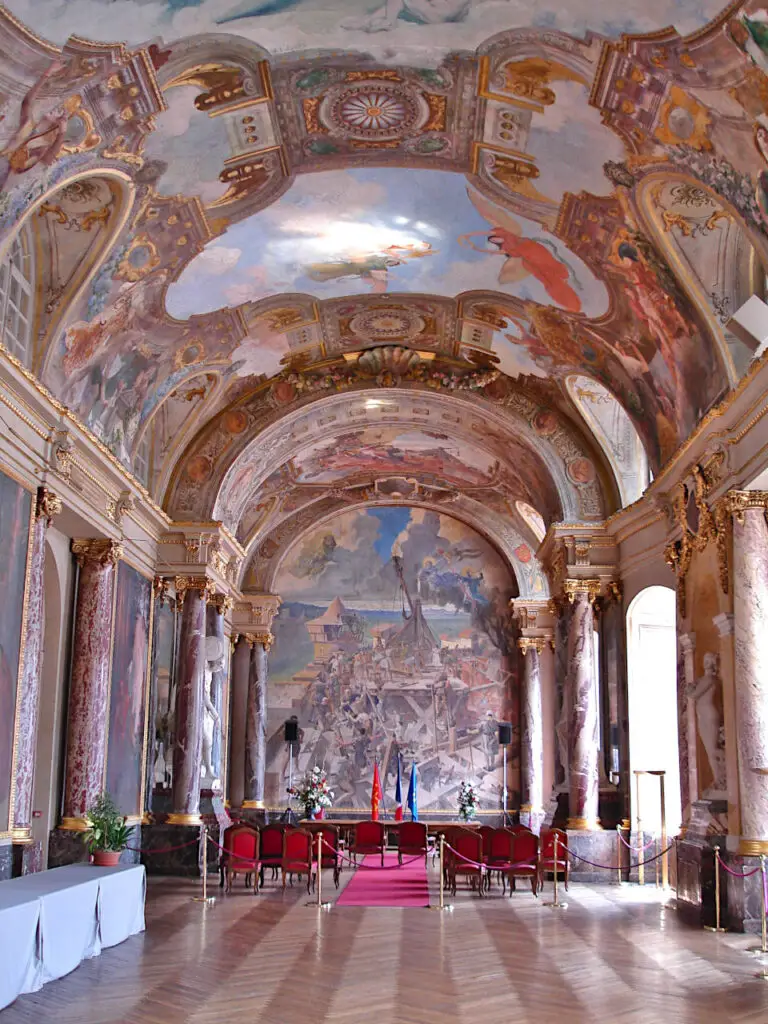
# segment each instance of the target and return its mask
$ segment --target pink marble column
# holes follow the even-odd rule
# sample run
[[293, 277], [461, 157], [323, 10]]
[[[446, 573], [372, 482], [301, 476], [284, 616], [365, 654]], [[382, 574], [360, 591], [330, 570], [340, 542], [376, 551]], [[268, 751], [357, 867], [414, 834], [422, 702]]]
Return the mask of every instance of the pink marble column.
[[106, 757], [110, 660], [116, 566], [122, 555], [122, 546], [110, 539], [74, 540], [71, 546], [80, 567], [78, 583], [68, 711], [64, 808], [61, 828], [80, 830], [85, 828], [85, 814], [96, 797], [103, 791]]
[[264, 809], [266, 758], [267, 698], [268, 653], [272, 640], [270, 632], [252, 635], [246, 720], [245, 765], [245, 797], [242, 807]]
[[732, 491], [726, 496], [733, 515], [733, 570], [734, 598], [735, 698], [741, 820], [741, 840], [738, 852], [749, 855], [768, 854], [768, 527], [766, 523], [768, 491]]
[[230, 805], [234, 808], [242, 807], [245, 797], [245, 761], [246, 727], [250, 663], [250, 646], [246, 637], [239, 636], [232, 657], [232, 710], [230, 728], [230, 763], [228, 772]]
[[182, 825], [198, 825], [201, 821], [199, 812], [203, 730], [206, 615], [206, 598], [213, 587], [205, 576], [175, 578], [177, 600], [181, 602], [181, 618], [176, 676], [175, 739], [173, 750], [173, 781], [172, 788], [173, 810], [167, 819], [169, 824]]
[[27, 587], [27, 614], [23, 670], [19, 700], [18, 733], [15, 754], [15, 776], [13, 818], [13, 837], [15, 841], [26, 841], [30, 837], [41, 674], [43, 656], [45, 535], [54, 515], [60, 513], [62, 506], [61, 499], [43, 486], [38, 489]]
[[599, 798], [598, 699], [594, 660], [594, 615], [593, 602], [599, 588], [597, 581], [577, 580], [566, 580], [567, 592], [573, 604], [568, 636], [568, 658], [570, 679], [568, 688], [569, 706], [568, 728], [569, 750], [569, 829], [586, 831], [599, 829], [598, 805]]
[[524, 674], [522, 692], [521, 760], [523, 800], [520, 812], [521, 822], [528, 825], [533, 831], [538, 832], [544, 817], [543, 796], [544, 752], [542, 695], [540, 664], [540, 653], [544, 645], [544, 639], [524, 637], [518, 641], [524, 656]]

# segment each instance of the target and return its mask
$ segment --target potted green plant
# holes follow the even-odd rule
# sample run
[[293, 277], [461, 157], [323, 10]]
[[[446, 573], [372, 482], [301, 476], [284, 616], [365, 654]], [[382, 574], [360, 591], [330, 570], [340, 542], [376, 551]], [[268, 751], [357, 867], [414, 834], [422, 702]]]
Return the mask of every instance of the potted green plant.
[[118, 810], [109, 794], [103, 792], [86, 812], [87, 829], [82, 838], [87, 845], [95, 866], [115, 866], [133, 831], [133, 827], [126, 824], [125, 818]]

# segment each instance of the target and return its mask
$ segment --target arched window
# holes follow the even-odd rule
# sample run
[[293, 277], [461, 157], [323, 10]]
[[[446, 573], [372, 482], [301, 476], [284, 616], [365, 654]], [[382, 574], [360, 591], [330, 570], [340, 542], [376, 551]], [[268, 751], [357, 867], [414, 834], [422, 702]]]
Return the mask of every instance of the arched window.
[[641, 439], [629, 416], [621, 405], [607, 389], [591, 378], [579, 375], [567, 377], [566, 384], [569, 394], [603, 449], [614, 471], [619, 488], [622, 506], [629, 505], [641, 496], [650, 482], [650, 477], [647, 456]]
[[6, 257], [0, 265], [0, 337], [5, 347], [26, 367], [30, 364], [34, 310], [34, 283], [35, 275], [33, 251], [29, 230], [25, 227], [14, 239]]
[[676, 611], [675, 592], [667, 587], [651, 586], [640, 592], [632, 601], [627, 613], [627, 644], [629, 739], [632, 786], [631, 799], [634, 829], [636, 828], [639, 809], [642, 830], [659, 836], [661, 832], [660, 786], [657, 772], [664, 772], [666, 824], [669, 836], [677, 834], [681, 821], [677, 698]]

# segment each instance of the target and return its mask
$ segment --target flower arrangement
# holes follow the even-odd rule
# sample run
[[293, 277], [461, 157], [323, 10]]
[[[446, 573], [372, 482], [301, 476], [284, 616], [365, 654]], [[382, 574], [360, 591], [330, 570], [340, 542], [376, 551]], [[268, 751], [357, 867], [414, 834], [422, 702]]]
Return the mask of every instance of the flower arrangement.
[[475, 815], [478, 803], [478, 798], [475, 788], [472, 783], [462, 781], [459, 788], [459, 804], [458, 808], [459, 818], [463, 821], [470, 821]]
[[297, 799], [304, 809], [304, 818], [312, 818], [332, 806], [334, 793], [329, 788], [326, 770], [316, 766], [305, 777], [303, 783], [290, 789], [289, 794]]

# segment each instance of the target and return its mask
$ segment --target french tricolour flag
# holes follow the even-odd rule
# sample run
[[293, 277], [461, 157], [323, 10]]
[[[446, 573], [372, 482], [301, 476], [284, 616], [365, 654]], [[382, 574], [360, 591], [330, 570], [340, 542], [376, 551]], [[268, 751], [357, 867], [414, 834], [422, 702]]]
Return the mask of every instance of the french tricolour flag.
[[401, 761], [400, 756], [398, 753], [397, 764], [397, 772], [395, 798], [395, 808], [394, 821], [403, 821], [402, 783], [401, 774]]

